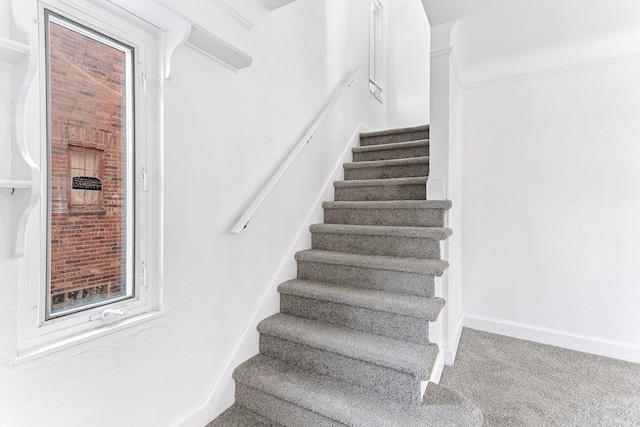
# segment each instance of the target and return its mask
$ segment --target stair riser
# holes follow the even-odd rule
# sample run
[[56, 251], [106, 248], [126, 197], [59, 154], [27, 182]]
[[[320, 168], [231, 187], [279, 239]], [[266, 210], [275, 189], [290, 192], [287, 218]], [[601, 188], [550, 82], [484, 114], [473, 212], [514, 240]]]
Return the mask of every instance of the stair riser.
[[272, 336], [260, 334], [260, 353], [283, 361], [292, 364], [353, 384], [365, 387], [387, 399], [418, 403], [420, 399], [420, 379], [412, 375], [358, 359], [351, 358], [328, 351]]
[[316, 262], [298, 261], [298, 278], [359, 287], [429, 297], [433, 297], [434, 287], [434, 276], [429, 274], [410, 273], [391, 270], [384, 270], [361, 267], [347, 266], [336, 264], [328, 264]]
[[291, 295], [281, 294], [280, 301], [280, 312], [313, 320], [351, 328], [357, 330], [378, 334], [417, 344], [428, 345], [429, 322], [424, 319], [348, 305]]
[[363, 146], [375, 145], [392, 143], [403, 142], [415, 141], [420, 140], [429, 139], [429, 130], [425, 131], [409, 132], [403, 133], [380, 136], [366, 137], [360, 137], [360, 145]]
[[445, 223], [445, 211], [442, 209], [376, 209], [324, 208], [324, 223], [329, 224], [373, 225], [388, 226], [405, 226], [428, 227], [443, 227]]
[[335, 187], [335, 201], [381, 201], [404, 200], [426, 200], [426, 185], [422, 184], [414, 185], [385, 185], [379, 186]]
[[239, 405], [236, 403], [218, 417], [211, 423], [208, 424], [204, 427], [234, 427], [241, 426], [264, 427], [281, 427], [280, 425]]
[[344, 175], [346, 180], [377, 179], [400, 178], [428, 176], [429, 170], [428, 163], [422, 163], [420, 164], [387, 166], [374, 167], [354, 168], [345, 167]]
[[346, 425], [330, 419], [288, 401], [279, 398], [270, 394], [236, 381], [235, 392], [236, 403], [262, 416], [273, 420], [277, 420], [279, 425], [286, 427], [316, 426], [321, 427], [346, 427]]
[[362, 152], [354, 151], [352, 156], [354, 162], [367, 161], [388, 160], [429, 156], [429, 148], [427, 144], [422, 146], [396, 149], [369, 151]]
[[432, 239], [373, 235], [324, 233], [314, 232], [312, 235], [312, 248], [331, 251], [355, 253], [374, 255], [385, 255], [403, 257], [410, 257], [436, 259], [441, 259], [440, 250], [440, 242]]

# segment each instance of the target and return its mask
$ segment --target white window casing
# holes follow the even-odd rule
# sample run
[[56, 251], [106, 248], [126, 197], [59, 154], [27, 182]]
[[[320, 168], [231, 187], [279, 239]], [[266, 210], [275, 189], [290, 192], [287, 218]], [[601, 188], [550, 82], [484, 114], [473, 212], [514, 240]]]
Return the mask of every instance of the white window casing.
[[[25, 255], [20, 261], [19, 271], [18, 362], [107, 334], [158, 317], [161, 313], [162, 262], [162, 129], [161, 125], [162, 97], [162, 59], [158, 53], [161, 46], [161, 32], [147, 24], [134, 25], [132, 17], [125, 19], [113, 15], [104, 9], [80, 0], [46, 0], [38, 3], [39, 34], [37, 48], [40, 54], [40, 67], [29, 98], [28, 120], [29, 150], [40, 168], [42, 193], [39, 204], [29, 218], [25, 243]], [[131, 185], [133, 209], [128, 221], [132, 223], [134, 231], [129, 250], [133, 253], [133, 264], [130, 270], [135, 288], [134, 297], [120, 300], [55, 317], [47, 315], [46, 302], [49, 297], [47, 266], [49, 206], [49, 158], [47, 144], [47, 86], [44, 35], [45, 10], [132, 47], [134, 51], [134, 65], [130, 83], [133, 88], [130, 117], [135, 123], [131, 144], [133, 185]]]
[[371, 0], [370, 22], [369, 71], [369, 91], [379, 102], [383, 102], [383, 78], [384, 61], [383, 54], [384, 50], [383, 45], [384, 40], [383, 35], [384, 24], [383, 7], [379, 0]]

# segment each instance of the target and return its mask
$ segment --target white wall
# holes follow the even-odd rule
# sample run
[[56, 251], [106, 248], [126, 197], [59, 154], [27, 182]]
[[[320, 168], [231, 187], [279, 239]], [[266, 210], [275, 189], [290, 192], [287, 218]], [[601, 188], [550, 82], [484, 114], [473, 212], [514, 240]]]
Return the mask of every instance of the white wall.
[[430, 77], [430, 64], [429, 60], [430, 44], [430, 25], [420, 0], [395, 0], [389, 3], [388, 12], [390, 16], [388, 61], [390, 65], [388, 83], [389, 127], [393, 128], [429, 124]]
[[[16, 365], [17, 261], [7, 258], [5, 233], [0, 258], [0, 344], [0, 424], [15, 426], [164, 426], [174, 422], [200, 426], [233, 399], [229, 369], [224, 369], [265, 290], [272, 289], [278, 280], [295, 275], [295, 264], [289, 252], [313, 207], [360, 121], [372, 129], [386, 127], [387, 107], [378, 103], [367, 91], [369, 0], [317, 1], [301, 0], [270, 13], [260, 8], [250, 9], [254, 30], [233, 39], [238, 48], [253, 55], [253, 66], [234, 73], [188, 48], [179, 48], [174, 59], [173, 78], [165, 86], [165, 201], [164, 306], [166, 317]], [[320, 110], [328, 96], [349, 71], [361, 67], [355, 82], [241, 236], [231, 236], [227, 230]], [[211, 27], [224, 28], [230, 22], [210, 22]], [[251, 333], [249, 337], [257, 350], [257, 334]], [[267, 299], [275, 311], [273, 290]]]
[[[610, 52], [588, 62], [576, 62], [577, 55], [590, 48], [582, 43], [573, 45], [574, 54], [561, 65], [557, 56], [548, 62], [549, 52], [525, 51], [517, 55], [518, 63], [513, 75], [505, 75], [505, 64], [517, 63], [510, 54], [481, 62], [481, 66], [461, 68], [462, 75], [468, 77], [462, 99], [462, 264], [464, 309], [470, 326], [572, 348], [631, 360], [640, 361], [640, 223], [640, 124], [640, 52]], [[458, 53], [465, 51], [465, 43], [479, 36], [470, 32], [460, 40]], [[618, 34], [599, 42], [597, 46], [605, 46], [621, 38]], [[557, 46], [557, 51], [571, 51], [571, 45]]]
[[448, 212], [446, 225], [454, 231], [453, 235], [442, 243], [443, 258], [449, 262], [449, 267], [441, 279], [436, 279], [436, 295], [445, 298], [446, 305], [439, 318], [430, 328], [430, 338], [440, 345], [443, 357], [437, 361], [432, 380], [439, 381], [439, 371], [445, 364], [453, 364], [463, 326], [462, 298], [461, 225], [462, 202], [461, 185], [461, 159], [460, 161], [462, 88], [451, 47], [457, 22], [450, 22], [431, 28], [430, 82], [432, 89], [430, 93], [430, 170], [427, 185], [427, 200], [450, 200], [453, 206]]

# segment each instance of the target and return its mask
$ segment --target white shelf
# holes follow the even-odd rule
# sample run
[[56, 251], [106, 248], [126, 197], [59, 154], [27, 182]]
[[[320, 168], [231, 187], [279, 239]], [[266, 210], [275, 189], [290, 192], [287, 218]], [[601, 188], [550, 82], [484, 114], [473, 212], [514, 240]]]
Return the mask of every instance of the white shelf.
[[0, 36], [0, 62], [13, 63], [23, 57], [27, 56], [29, 53], [29, 46], [25, 44]]
[[10, 195], [14, 193], [16, 189], [30, 189], [33, 187], [33, 183], [31, 181], [23, 180], [14, 180], [0, 179], [0, 194], [8, 194]]
[[0, 188], [31, 188], [33, 185], [31, 181], [23, 180], [14, 180], [0, 179]]
[[248, 55], [232, 46], [220, 38], [201, 29], [195, 25], [191, 25], [191, 29], [186, 41], [189, 46], [235, 71], [251, 66], [252, 62], [252, 58]]

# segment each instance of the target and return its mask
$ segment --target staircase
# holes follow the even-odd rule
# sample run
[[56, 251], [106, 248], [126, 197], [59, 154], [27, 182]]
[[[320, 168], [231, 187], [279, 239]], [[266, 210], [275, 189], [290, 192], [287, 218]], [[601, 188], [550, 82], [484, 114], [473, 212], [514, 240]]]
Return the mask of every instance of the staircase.
[[344, 164], [345, 180], [334, 183], [335, 201], [323, 203], [325, 218], [324, 224], [311, 225], [312, 249], [297, 253], [298, 277], [279, 286], [281, 311], [258, 324], [260, 335], [260, 353], [237, 367], [233, 374], [236, 384], [236, 403], [206, 427], [247, 426], [381, 426], [482, 426], [482, 413], [455, 390], [431, 383], [423, 396], [420, 383], [429, 380], [439, 347], [429, 342], [429, 322], [436, 321], [445, 301], [434, 296], [434, 276], [441, 276], [449, 264], [440, 258], [440, 243], [452, 233], [444, 225], [445, 212], [450, 208], [450, 201], [426, 201], [426, 181], [428, 173], [429, 127], [421, 127], [360, 134], [361, 147], [353, 148], [353, 163]]

